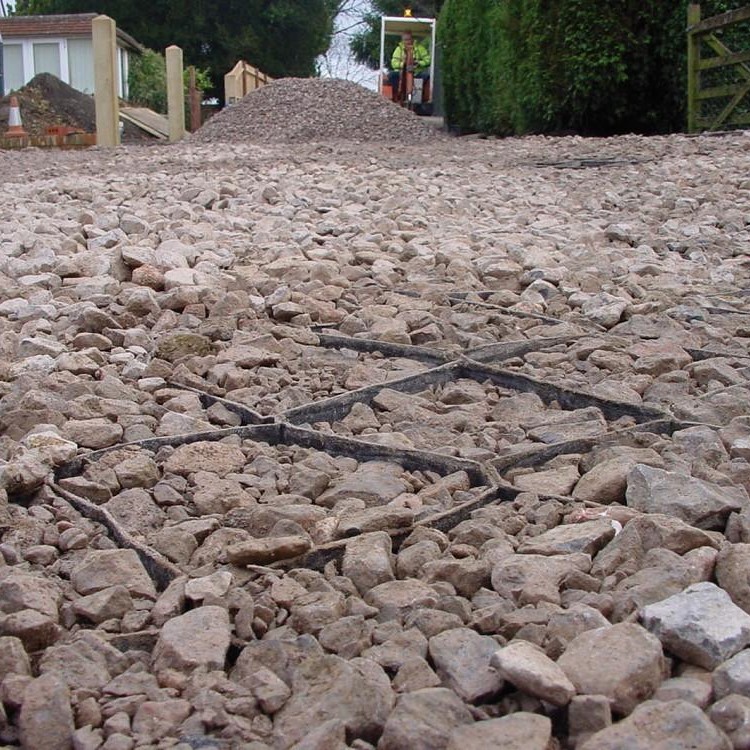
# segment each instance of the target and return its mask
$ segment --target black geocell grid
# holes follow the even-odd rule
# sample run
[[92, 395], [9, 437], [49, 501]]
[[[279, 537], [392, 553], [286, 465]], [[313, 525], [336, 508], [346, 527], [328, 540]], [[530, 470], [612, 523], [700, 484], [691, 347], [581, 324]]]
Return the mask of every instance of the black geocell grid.
[[[127, 445], [154, 451], [165, 445], [176, 446], [203, 440], [218, 441], [230, 434], [271, 444], [298, 445], [362, 460], [390, 460], [409, 470], [432, 471], [442, 476], [462, 469], [469, 475], [473, 487], [487, 487], [479, 496], [450, 509], [421, 519], [406, 529], [390, 529], [395, 549], [417, 526], [430, 526], [447, 532], [482, 506], [514, 499], [521, 491], [502, 480], [501, 473], [513, 467], [538, 466], [565, 453], [586, 453], [597, 447], [631, 442], [642, 431], [666, 436], [695, 424], [676, 421], [667, 411], [606, 399], [551, 384], [498, 366], [505, 360], [537, 351], [541, 352], [579, 338], [578, 334], [489, 343], [454, 356], [436, 346], [416, 346], [341, 335], [329, 327], [316, 328], [320, 347], [378, 353], [386, 357], [412, 359], [428, 364], [432, 368], [419, 374], [363, 388], [267, 416], [236, 402], [178, 383], [169, 384], [198, 395], [204, 409], [219, 403], [238, 416], [242, 426], [125, 443], [79, 457], [57, 470], [53, 490], [71, 503], [81, 514], [105, 525], [118, 545], [135, 549], [159, 589], [163, 589], [181, 570], [155, 550], [134, 538], [103, 508], [59, 486], [57, 480], [79, 474], [86, 464]], [[356, 402], [368, 403], [385, 388], [415, 394], [431, 385], [448, 383], [459, 378], [488, 381], [504, 389], [535, 393], [546, 403], [556, 401], [563, 410], [597, 406], [609, 421], [630, 415], [638, 424], [632, 428], [607, 432], [599, 436], [538, 446], [480, 463], [424, 450], [394, 449], [364, 440], [324, 434], [298, 425], [342, 419]], [[602, 328], [585, 320], [563, 321], [548, 316], [500, 307], [483, 301], [492, 297], [493, 291], [455, 292], [448, 294], [449, 304], [473, 306], [513, 319], [532, 319], [551, 327], [568, 321], [587, 330], [582, 335], [607, 335]], [[323, 544], [302, 557], [275, 564], [279, 567], [310, 567], [318, 569], [342, 555], [348, 539]], [[695, 361], [724, 353], [698, 349], [688, 351]]]
[[[309, 447], [337, 456], [349, 456], [362, 460], [387, 460], [400, 464], [406, 470], [432, 471], [442, 476], [458, 471], [466, 471], [474, 488], [485, 487], [480, 495], [455, 507], [421, 519], [408, 528], [390, 530], [395, 549], [417, 526], [428, 526], [447, 531], [470, 516], [473, 511], [486, 505], [515, 499], [521, 491], [503, 480], [499, 473], [513, 467], [541, 465], [555, 456], [573, 452], [587, 452], [600, 445], [629, 441], [635, 433], [647, 431], [667, 435], [692, 424], [678, 422], [669, 413], [659, 409], [606, 399], [558, 386], [499, 367], [496, 363], [534, 351], [541, 351], [574, 338], [567, 336], [496, 343], [481, 347], [454, 358], [437, 348], [403, 345], [362, 338], [354, 338], [319, 329], [320, 347], [347, 348], [362, 352], [378, 352], [384, 356], [416, 359], [433, 366], [425, 372], [312, 402], [273, 416], [265, 416], [241, 404], [177, 383], [169, 384], [198, 395], [205, 409], [218, 402], [240, 417], [242, 426], [138, 441], [115, 445], [103, 450], [81, 455], [56, 471], [53, 490], [69, 502], [83, 515], [103, 524], [118, 544], [136, 550], [160, 590], [181, 570], [153, 549], [133, 538], [106, 510], [60, 486], [59, 479], [79, 475], [85, 466], [112, 451], [131, 446], [153, 451], [165, 445], [176, 446], [198, 441], [217, 441], [231, 435], [266, 443]], [[478, 462], [426, 450], [397, 449], [364, 440], [325, 434], [299, 425], [342, 419], [356, 402], [368, 403], [385, 388], [413, 394], [434, 384], [447, 383], [460, 378], [488, 381], [507, 390], [536, 393], [546, 404], [555, 400], [562, 410], [598, 407], [608, 421], [630, 416], [637, 426], [623, 430], [610, 430], [599, 436], [535, 447], [490, 461]], [[329, 561], [340, 558], [348, 540], [344, 539], [319, 546], [300, 558], [276, 563], [275, 567], [310, 567], [319, 569]], [[592, 327], [585, 335], [600, 334], [598, 327]], [[490, 359], [494, 364], [487, 364], [479, 359]], [[551, 325], [562, 321], [546, 319]]]

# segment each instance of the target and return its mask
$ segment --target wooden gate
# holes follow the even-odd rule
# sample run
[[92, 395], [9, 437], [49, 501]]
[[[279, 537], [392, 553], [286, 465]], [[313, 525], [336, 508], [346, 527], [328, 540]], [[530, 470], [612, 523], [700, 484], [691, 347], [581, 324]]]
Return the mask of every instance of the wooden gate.
[[240, 100], [250, 92], [272, 81], [273, 79], [245, 61], [241, 60], [234, 67], [231, 71], [224, 76], [225, 94], [225, 103], [228, 105], [233, 104]]
[[[750, 47], [738, 51], [736, 42], [729, 41], [735, 49], [731, 49], [720, 37], [724, 31], [741, 23], [750, 21], [750, 5], [702, 20], [700, 4], [691, 4], [688, 8], [688, 26], [687, 30], [688, 48], [688, 132], [694, 132], [739, 126], [750, 125]], [[710, 50], [715, 54], [708, 56], [702, 56], [705, 50]], [[750, 39], [750, 34], [745, 33], [745, 39]]]

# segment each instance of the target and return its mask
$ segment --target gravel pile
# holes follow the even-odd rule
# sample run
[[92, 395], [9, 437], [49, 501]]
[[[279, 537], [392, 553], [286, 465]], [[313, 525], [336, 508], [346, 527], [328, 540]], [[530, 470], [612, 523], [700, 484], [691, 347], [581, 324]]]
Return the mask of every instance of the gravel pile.
[[378, 95], [352, 82], [332, 79], [312, 79], [291, 78], [275, 81], [250, 93], [238, 103], [225, 109], [206, 123], [190, 140], [201, 143], [244, 142], [272, 143], [277, 142], [295, 143], [337, 140], [351, 140], [359, 142], [417, 142], [437, 138], [436, 129], [408, 111]]
[[[191, 750], [403, 750], [691, 748], [745, 748], [750, 731], [750, 399], [749, 138], [737, 134], [720, 137], [473, 140], [440, 138], [402, 150], [385, 143], [220, 144], [0, 154], [0, 746], [42, 750]], [[609, 166], [580, 168], [590, 157]]]

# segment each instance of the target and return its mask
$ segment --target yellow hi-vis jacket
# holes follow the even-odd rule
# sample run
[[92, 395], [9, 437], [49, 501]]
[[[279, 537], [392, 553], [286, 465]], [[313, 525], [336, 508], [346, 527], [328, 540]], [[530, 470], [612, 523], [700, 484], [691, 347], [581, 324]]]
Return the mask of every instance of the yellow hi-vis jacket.
[[[420, 73], [429, 69], [431, 60], [429, 51], [424, 45], [418, 42], [414, 42], [413, 47], [413, 59], [415, 67], [415, 72]], [[391, 59], [391, 69], [394, 71], [401, 71], [405, 62], [406, 54], [405, 44], [402, 40], [395, 49]]]

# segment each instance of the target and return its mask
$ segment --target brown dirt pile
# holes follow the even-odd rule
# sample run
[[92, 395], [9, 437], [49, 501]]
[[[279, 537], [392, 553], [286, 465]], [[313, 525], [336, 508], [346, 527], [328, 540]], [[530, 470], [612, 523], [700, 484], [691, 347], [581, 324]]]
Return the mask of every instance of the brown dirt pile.
[[[78, 91], [51, 74], [44, 73], [36, 76], [24, 87], [16, 92], [24, 128], [31, 135], [44, 135], [48, 126], [63, 125], [79, 128], [85, 132], [95, 132], [95, 107], [93, 97]], [[0, 99], [0, 132], [7, 130], [10, 96]]]
[[[88, 133], [96, 133], [96, 118], [94, 98], [75, 89], [51, 74], [45, 73], [36, 76], [25, 86], [14, 93], [18, 101], [23, 125], [28, 134], [36, 136], [45, 135], [48, 126], [69, 126]], [[154, 140], [131, 123], [125, 123], [123, 142], [130, 143]], [[0, 135], [7, 131], [10, 107], [10, 95], [0, 98]]]

